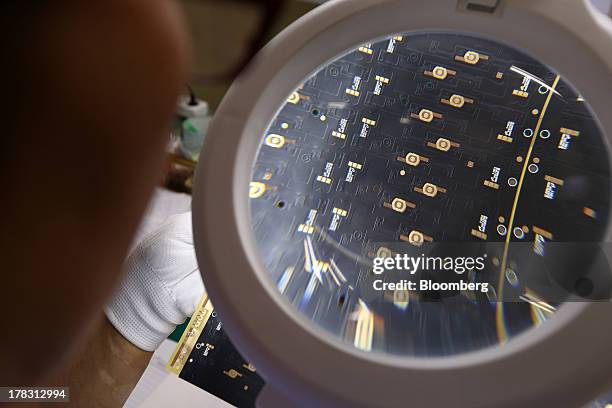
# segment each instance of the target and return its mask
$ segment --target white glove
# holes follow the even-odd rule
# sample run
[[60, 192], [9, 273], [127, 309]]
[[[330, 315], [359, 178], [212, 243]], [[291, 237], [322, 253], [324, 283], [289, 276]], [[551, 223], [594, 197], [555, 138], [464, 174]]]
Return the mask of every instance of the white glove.
[[195, 255], [192, 232], [191, 212], [170, 217], [165, 224], [149, 235], [135, 247], [128, 257], [126, 264], [127, 270], [123, 280], [105, 309], [106, 316], [116, 329], [129, 341], [143, 350], [154, 351], [176, 326], [192, 315], [204, 292], [204, 288]]

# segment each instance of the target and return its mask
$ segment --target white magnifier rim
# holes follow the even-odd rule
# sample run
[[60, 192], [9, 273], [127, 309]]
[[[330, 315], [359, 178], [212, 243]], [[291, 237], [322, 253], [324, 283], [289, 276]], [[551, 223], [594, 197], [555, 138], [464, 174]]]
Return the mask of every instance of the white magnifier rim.
[[494, 14], [463, 11], [460, 6], [465, 0], [340, 0], [319, 7], [293, 24], [270, 43], [231, 88], [212, 122], [201, 157], [194, 190], [193, 215], [196, 250], [207, 289], [235, 345], [259, 370], [268, 382], [294, 400], [337, 406], [396, 406], [408, 403], [415, 407], [457, 406], [461, 407], [578, 406], [612, 385], [612, 304], [608, 302], [565, 304], [545, 325], [515, 337], [505, 345], [454, 356], [435, 358], [400, 357], [377, 353], [365, 353], [350, 348], [308, 321], [282, 299], [261, 264], [251, 228], [247, 193], [256, 152], [269, 123], [292, 90], [325, 63], [362, 43], [397, 33], [421, 30], [452, 30], [491, 38], [523, 50], [556, 69], [582, 92], [601, 123], [605, 134], [612, 135], [612, 116], [607, 113], [612, 87], [612, 23], [583, 0], [503, 0]]

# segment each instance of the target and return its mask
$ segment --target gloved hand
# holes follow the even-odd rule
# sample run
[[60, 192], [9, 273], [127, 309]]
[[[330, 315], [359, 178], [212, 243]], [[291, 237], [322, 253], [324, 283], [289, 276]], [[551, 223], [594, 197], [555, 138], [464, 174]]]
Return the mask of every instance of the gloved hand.
[[167, 222], [137, 245], [129, 255], [126, 264], [127, 270], [123, 280], [105, 309], [106, 316], [113, 325], [126, 339], [143, 350], [152, 351], [174, 330], [176, 326], [192, 315], [204, 292], [204, 288], [195, 255], [192, 232], [191, 212], [172, 216]]

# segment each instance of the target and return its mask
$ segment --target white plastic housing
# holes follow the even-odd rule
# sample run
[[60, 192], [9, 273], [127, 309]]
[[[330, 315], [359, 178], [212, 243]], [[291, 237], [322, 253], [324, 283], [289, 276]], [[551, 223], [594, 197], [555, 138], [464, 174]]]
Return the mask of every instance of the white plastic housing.
[[458, 6], [462, 0], [338, 0], [321, 6], [291, 25], [262, 50], [247, 70], [232, 86], [213, 120], [200, 159], [193, 201], [194, 234], [198, 258], [206, 286], [232, 340], [248, 360], [252, 361], [264, 378], [290, 400], [309, 406], [337, 406], [489, 407], [578, 406], [612, 385], [612, 303], [565, 304], [545, 325], [518, 336], [503, 346], [455, 356], [428, 359], [359, 352], [312, 325], [281, 298], [260, 262], [249, 221], [248, 192], [252, 164], [261, 139], [271, 120], [292, 90], [325, 63], [360, 44], [392, 34], [416, 30], [455, 30], [493, 38], [521, 49], [560, 71], [591, 104], [609, 138], [612, 133], [612, 116], [609, 111], [612, 92], [612, 23], [584, 0], [502, 0], [495, 13], [468, 12]]

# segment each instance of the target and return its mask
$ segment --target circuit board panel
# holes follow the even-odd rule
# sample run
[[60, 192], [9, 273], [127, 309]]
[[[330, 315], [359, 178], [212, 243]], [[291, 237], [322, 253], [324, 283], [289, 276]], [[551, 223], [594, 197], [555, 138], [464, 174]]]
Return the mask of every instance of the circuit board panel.
[[[443, 32], [420, 32], [395, 35], [378, 42], [363, 45], [322, 67], [295, 90], [270, 124], [254, 164], [249, 194], [252, 226], [264, 265], [281, 293], [301, 314], [350, 344], [367, 351], [378, 350], [395, 354], [447, 355], [490, 347], [545, 321], [564, 300], [546, 298], [532, 289], [534, 264], [556, 261], [560, 265], [567, 245], [590, 245], [601, 242], [607, 227], [610, 201], [610, 170], [607, 147], [600, 126], [583, 97], [553, 69], [511, 46], [471, 35]], [[469, 279], [488, 281], [494, 289], [486, 295], [458, 296], [440, 302], [437, 294], [381, 293], [372, 291], [371, 257], [398, 243], [421, 249], [423, 244], [445, 243], [460, 244], [462, 252], [481, 253], [486, 250], [488, 272]], [[590, 266], [582, 261], [580, 271], [558, 272], [541, 280], [562, 280], [572, 293]], [[603, 277], [605, 289], [602, 296], [609, 296], [609, 274]]]
[[244, 359], [228, 338], [216, 313], [214, 311], [203, 327], [180, 372], [179, 377], [188, 382], [199, 387], [233, 405], [240, 408], [246, 408], [255, 407], [255, 401], [264, 385], [264, 381], [259, 375], [254, 367]]

